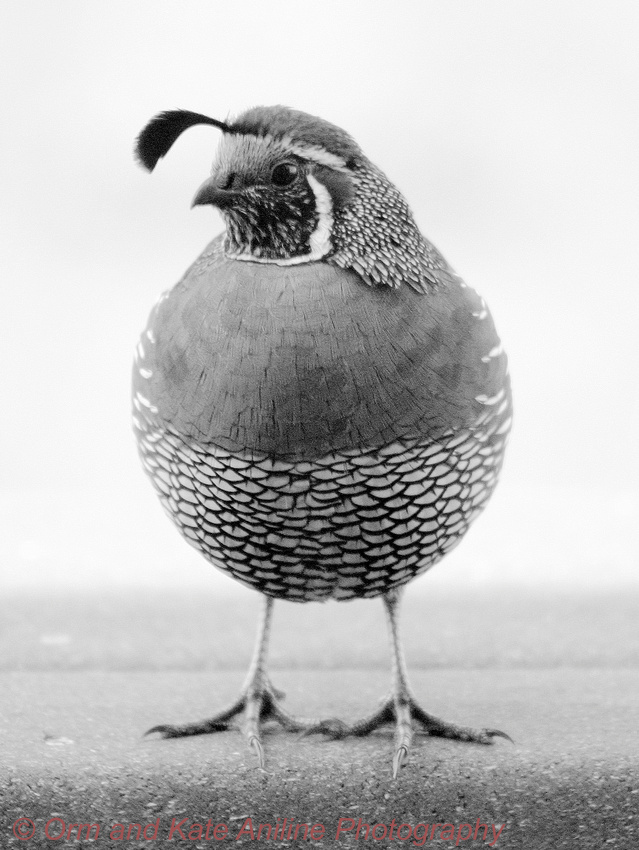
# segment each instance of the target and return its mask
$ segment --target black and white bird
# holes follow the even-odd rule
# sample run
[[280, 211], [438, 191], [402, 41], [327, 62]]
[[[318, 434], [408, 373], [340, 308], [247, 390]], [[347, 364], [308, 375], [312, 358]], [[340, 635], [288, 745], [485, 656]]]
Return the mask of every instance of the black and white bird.
[[[496, 486], [511, 421], [511, 397], [507, 361], [484, 300], [466, 285], [419, 230], [405, 198], [345, 131], [322, 119], [281, 106], [251, 108], [229, 123], [184, 110], [164, 112], [152, 119], [137, 139], [137, 159], [150, 171], [187, 127], [208, 123], [223, 132], [212, 173], [195, 194], [193, 205], [211, 204], [221, 211], [227, 230], [212, 241], [179, 282], [160, 298], [139, 341], [133, 373], [134, 426], [142, 461], [165, 508], [184, 537], [218, 568], [264, 595], [264, 613], [249, 674], [237, 702], [209, 719], [180, 726], [159, 725], [152, 730], [171, 738], [226, 729], [237, 715], [243, 715], [246, 739], [264, 765], [261, 724], [271, 718], [288, 730], [325, 733], [334, 737], [365, 734], [389, 722], [396, 726], [393, 774], [405, 763], [414, 731], [483, 744], [505, 734], [493, 728], [473, 729], [440, 720], [419, 707], [410, 689], [396, 622], [402, 587], [435, 564], [460, 541]], [[392, 652], [391, 693], [373, 714], [350, 725], [337, 720], [307, 721], [286, 713], [267, 675], [267, 646], [274, 599], [302, 602], [380, 597], [385, 604]]]

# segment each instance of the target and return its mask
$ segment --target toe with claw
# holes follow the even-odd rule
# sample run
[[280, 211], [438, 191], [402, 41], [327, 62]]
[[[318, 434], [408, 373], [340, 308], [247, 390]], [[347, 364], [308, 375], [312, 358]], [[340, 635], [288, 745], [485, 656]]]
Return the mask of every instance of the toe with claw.
[[261, 730], [266, 721], [274, 721], [288, 731], [295, 732], [304, 732], [319, 723], [316, 719], [296, 718], [281, 707], [280, 702], [285, 695], [271, 684], [266, 672], [266, 650], [271, 622], [273, 600], [267, 597], [258, 634], [254, 656], [243, 688], [239, 698], [229, 706], [210, 718], [201, 721], [179, 725], [159, 724], [148, 730], [145, 734], [159, 733], [163, 738], [176, 738], [214, 733], [236, 727], [236, 720], [243, 717], [242, 728], [248, 746], [256, 755], [260, 768], [264, 768], [265, 760]]
[[406, 764], [415, 732], [454, 740], [484, 744], [492, 744], [494, 738], [499, 737], [512, 741], [509, 735], [499, 730], [486, 728], [477, 729], [446, 722], [424, 711], [411, 694], [397, 696], [393, 695], [388, 696], [374, 713], [353, 723], [349, 724], [335, 718], [320, 721], [304, 731], [304, 735], [323, 734], [334, 740], [338, 740], [350, 736], [362, 737], [390, 723], [395, 724], [395, 750], [393, 760], [393, 777], [396, 778], [401, 768]]

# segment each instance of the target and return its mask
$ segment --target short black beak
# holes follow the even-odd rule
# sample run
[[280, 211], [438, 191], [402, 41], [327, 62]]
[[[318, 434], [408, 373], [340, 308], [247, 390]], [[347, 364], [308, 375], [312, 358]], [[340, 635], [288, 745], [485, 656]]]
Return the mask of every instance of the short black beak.
[[220, 187], [217, 177], [210, 177], [202, 183], [195, 195], [192, 202], [191, 207], [199, 205], [212, 205], [222, 209], [232, 206], [236, 198], [236, 193], [232, 190], [225, 189]]

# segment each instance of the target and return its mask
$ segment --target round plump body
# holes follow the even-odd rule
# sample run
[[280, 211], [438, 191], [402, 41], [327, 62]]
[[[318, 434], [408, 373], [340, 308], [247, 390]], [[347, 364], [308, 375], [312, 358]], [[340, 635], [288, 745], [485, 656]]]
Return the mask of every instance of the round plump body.
[[221, 238], [213, 241], [180, 281], [155, 307], [138, 346], [134, 373], [134, 422], [141, 458], [168, 513], [191, 544], [232, 577], [267, 594], [296, 601], [376, 596], [403, 584], [435, 563], [460, 540], [496, 485], [510, 422], [510, 389], [506, 360], [484, 301], [451, 272], [447, 283], [424, 293], [409, 287], [368, 286], [356, 272], [320, 261], [288, 266], [234, 260], [225, 255]]

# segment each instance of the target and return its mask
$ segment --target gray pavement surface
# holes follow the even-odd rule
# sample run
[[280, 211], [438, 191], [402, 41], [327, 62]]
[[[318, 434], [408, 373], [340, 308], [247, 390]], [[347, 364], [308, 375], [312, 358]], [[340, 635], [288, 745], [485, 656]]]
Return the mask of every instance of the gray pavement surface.
[[[169, 741], [141, 737], [155, 723], [201, 719], [233, 699], [241, 685], [252, 640], [256, 601], [252, 595], [222, 600], [202, 595], [139, 596], [18, 597], [0, 603], [1, 762], [0, 847], [385, 847], [431, 847], [568, 848], [639, 848], [639, 681], [637, 657], [638, 594], [630, 592], [589, 596], [513, 592], [448, 594], [408, 598], [402, 618], [414, 691], [425, 708], [452, 721], [503, 728], [516, 742], [479, 746], [419, 736], [397, 782], [391, 778], [392, 729], [365, 738], [332, 742], [315, 737], [302, 739], [275, 728], [265, 736], [266, 770], [260, 771], [238, 732]], [[351, 605], [277, 606], [272, 677], [287, 693], [286, 706], [296, 714], [353, 718], [371, 710], [388, 685], [388, 658], [378, 602]], [[254, 824], [321, 824], [325, 833], [314, 841], [282, 835], [253, 839], [245, 824], [249, 816]], [[133, 828], [130, 839], [116, 840], [110, 834], [115, 822], [147, 828], [148, 841]], [[11, 830], [18, 817], [33, 820], [34, 837], [21, 841]], [[73, 824], [99, 823], [100, 835], [78, 836]], [[403, 823], [416, 830], [408, 839], [397, 839], [396, 830]], [[214, 840], [214, 824], [226, 825], [226, 838]], [[393, 840], [381, 837], [395, 820]], [[336, 835], [340, 820], [354, 828]], [[380, 827], [366, 838], [364, 824]], [[492, 825], [504, 828], [495, 841]]]

